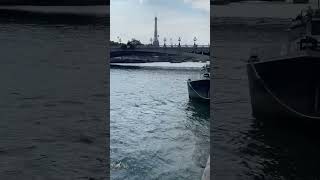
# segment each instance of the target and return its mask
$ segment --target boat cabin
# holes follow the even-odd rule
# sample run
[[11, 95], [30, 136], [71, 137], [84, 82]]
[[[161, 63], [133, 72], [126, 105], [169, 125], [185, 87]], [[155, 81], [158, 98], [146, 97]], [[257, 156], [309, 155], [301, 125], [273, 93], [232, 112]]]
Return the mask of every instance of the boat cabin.
[[320, 43], [319, 45], [320, 37], [320, 9], [314, 10], [313, 11], [310, 7], [309, 9], [305, 11], [301, 11], [301, 13], [293, 20], [289, 29], [288, 38], [287, 53], [296, 52], [294, 51], [300, 50], [304, 50], [308, 49], [315, 50], [320, 50]]
[[288, 38], [287, 42], [280, 47], [275, 46], [273, 47], [258, 47], [251, 50], [249, 61], [254, 62], [263, 61], [279, 57], [280, 56], [282, 57], [290, 55], [297, 55], [301, 53], [301, 51], [309, 50], [314, 51], [320, 51], [320, 9], [314, 10], [310, 8], [302, 11], [297, 17], [293, 19], [289, 28], [288, 29]]
[[320, 36], [320, 18], [314, 18], [313, 20], [312, 18], [311, 25], [311, 36]]

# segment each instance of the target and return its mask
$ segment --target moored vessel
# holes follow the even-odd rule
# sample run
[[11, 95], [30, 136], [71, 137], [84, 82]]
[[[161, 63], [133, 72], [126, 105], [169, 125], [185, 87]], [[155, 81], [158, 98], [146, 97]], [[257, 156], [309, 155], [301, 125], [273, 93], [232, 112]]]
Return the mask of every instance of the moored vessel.
[[252, 111], [253, 116], [259, 119], [320, 119], [320, 48], [319, 44], [320, 36], [320, 9], [315, 10], [309, 9], [303, 14], [303, 11], [292, 23], [289, 33], [289, 41], [285, 48], [280, 55], [272, 57], [263, 57], [257, 52], [251, 55], [248, 61], [247, 68]]
[[188, 91], [189, 97], [190, 99], [195, 100], [207, 102], [211, 101], [210, 100], [210, 68], [208, 64], [201, 69], [201, 78], [199, 79], [194, 80], [188, 79], [187, 83], [188, 87]]

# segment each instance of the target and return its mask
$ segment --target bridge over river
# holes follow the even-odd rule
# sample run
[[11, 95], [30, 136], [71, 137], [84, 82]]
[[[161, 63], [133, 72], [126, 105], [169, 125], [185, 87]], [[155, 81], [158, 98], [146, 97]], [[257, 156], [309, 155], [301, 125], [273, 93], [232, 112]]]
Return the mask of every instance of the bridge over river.
[[[205, 61], [209, 60], [210, 48], [208, 45], [204, 45], [198, 46], [200, 45], [196, 46], [161, 46], [157, 47], [153, 46], [140, 46], [133, 48], [122, 48], [118, 46], [116, 48], [115, 46], [110, 48], [110, 58], [115, 58], [111, 60], [111, 63], [115, 63], [128, 62], [128, 60], [123, 59], [119, 58], [117, 59], [114, 57], [143, 56], [159, 56], [168, 57], [166, 58], [161, 58], [160, 62], [161, 61], [170, 61], [173, 59], [169, 57], [174, 57], [174, 58], [176, 62], [178, 58], [181, 61]], [[131, 59], [130, 62], [135, 62], [135, 61]]]

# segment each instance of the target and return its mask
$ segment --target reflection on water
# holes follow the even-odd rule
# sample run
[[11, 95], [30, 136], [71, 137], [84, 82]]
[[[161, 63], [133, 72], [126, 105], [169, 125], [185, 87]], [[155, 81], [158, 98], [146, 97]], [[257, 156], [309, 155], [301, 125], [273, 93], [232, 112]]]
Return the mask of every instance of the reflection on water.
[[[319, 153], [320, 145], [317, 138], [319, 135], [317, 128], [319, 124], [318, 122], [297, 122], [278, 119], [277, 121], [272, 120], [264, 121], [254, 120], [252, 126], [252, 130], [248, 131], [248, 135], [251, 139], [247, 145], [241, 151], [244, 153], [249, 154], [252, 158], [256, 156], [261, 157], [257, 162], [256, 167], [262, 168], [254, 173], [254, 171], [248, 171], [247, 173], [253, 176], [262, 178], [267, 177], [271, 179], [318, 179], [320, 176], [318, 163], [320, 159]], [[268, 174], [261, 173], [261, 171], [268, 173]]]
[[208, 120], [210, 117], [210, 106], [205, 102], [194, 101], [190, 100], [188, 103], [188, 105], [186, 110], [193, 112], [192, 115], [194, 118], [198, 118], [197, 117], [203, 120]]
[[111, 179], [157, 179], [161, 178], [166, 179], [200, 179], [209, 153], [209, 113], [207, 105], [196, 104], [189, 101], [187, 89], [187, 80], [190, 75], [199, 73], [199, 71], [190, 70], [154, 69], [143, 68], [137, 69], [130, 69], [111, 69], [111, 82], [110, 86], [111, 90], [110, 96], [111, 100], [111, 122], [110, 126], [111, 136]]

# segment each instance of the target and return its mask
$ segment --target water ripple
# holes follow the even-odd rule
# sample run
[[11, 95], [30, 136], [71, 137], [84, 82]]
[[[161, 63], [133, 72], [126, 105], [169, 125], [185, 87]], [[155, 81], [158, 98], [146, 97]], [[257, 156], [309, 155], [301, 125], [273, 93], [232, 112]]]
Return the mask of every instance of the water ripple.
[[111, 69], [111, 132], [111, 151], [112, 169], [111, 173], [112, 179], [147, 179], [149, 180], [162, 178], [169, 179], [178, 179], [183, 176], [187, 179], [201, 178], [203, 167], [203, 160], [199, 160], [199, 156], [206, 160], [209, 154], [209, 110], [206, 105], [194, 104], [188, 102], [187, 88], [186, 79], [198, 71], [190, 71], [158, 70], [154, 69], [150, 70], [142, 69]]

